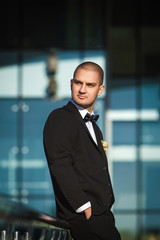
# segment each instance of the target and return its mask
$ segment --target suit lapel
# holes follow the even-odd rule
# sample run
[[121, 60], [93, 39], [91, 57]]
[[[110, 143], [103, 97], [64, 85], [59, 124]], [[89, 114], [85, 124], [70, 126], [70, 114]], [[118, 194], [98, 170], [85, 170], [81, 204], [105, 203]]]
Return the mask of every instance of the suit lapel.
[[93, 127], [95, 131], [95, 133], [97, 140], [98, 145], [96, 144], [91, 135], [82, 117], [81, 116], [81, 115], [76, 107], [71, 102], [67, 102], [69, 103], [65, 106], [67, 110], [69, 110], [72, 114], [76, 115], [75, 116], [81, 123], [87, 132], [88, 135], [90, 139], [98, 150], [101, 152], [104, 152], [101, 142], [102, 138], [101, 140], [101, 137], [100, 131], [97, 125], [95, 124], [93, 124]]
[[92, 125], [94, 126], [93, 127], [96, 135], [97, 141], [100, 151], [104, 153], [104, 151], [101, 141], [102, 139], [103, 141], [102, 136], [100, 130], [96, 123]]

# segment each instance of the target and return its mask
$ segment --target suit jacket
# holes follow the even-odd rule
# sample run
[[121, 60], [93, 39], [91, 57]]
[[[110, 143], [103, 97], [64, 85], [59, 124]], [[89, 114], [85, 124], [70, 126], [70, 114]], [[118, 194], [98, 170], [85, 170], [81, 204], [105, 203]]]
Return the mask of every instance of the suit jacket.
[[96, 215], [103, 213], [106, 209], [110, 209], [114, 201], [114, 197], [108, 169], [107, 158], [102, 146], [101, 141], [103, 139], [102, 134], [98, 126], [94, 124], [95, 133], [98, 141], [98, 146], [93, 140], [84, 121], [76, 107], [70, 102], [65, 106], [51, 112], [45, 124], [43, 139], [45, 152], [49, 168], [54, 190], [56, 203], [57, 217], [66, 220], [71, 218], [76, 214], [75, 210], [90, 200], [92, 207], [92, 213]]

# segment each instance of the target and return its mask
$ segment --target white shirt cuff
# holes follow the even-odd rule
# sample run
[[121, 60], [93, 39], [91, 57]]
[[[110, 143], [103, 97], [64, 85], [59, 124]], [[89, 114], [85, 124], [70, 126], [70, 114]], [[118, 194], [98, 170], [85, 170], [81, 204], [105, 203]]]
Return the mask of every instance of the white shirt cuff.
[[90, 201], [86, 203], [80, 207], [76, 210], [76, 213], [78, 213], [82, 212], [90, 207], [91, 207], [91, 202]]

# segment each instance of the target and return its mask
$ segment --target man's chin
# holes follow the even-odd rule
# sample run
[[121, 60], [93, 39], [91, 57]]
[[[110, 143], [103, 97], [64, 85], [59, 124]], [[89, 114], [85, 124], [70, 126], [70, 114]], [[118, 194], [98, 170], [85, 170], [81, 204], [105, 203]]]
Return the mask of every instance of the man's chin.
[[85, 109], [87, 109], [91, 107], [93, 105], [91, 104], [90, 104], [80, 101], [75, 102], [81, 107]]

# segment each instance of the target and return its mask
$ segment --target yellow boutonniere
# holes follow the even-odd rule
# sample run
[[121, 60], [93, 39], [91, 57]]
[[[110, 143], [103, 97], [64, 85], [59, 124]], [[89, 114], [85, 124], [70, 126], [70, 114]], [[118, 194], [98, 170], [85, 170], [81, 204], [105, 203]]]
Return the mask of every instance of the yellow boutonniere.
[[102, 140], [101, 141], [102, 145], [105, 152], [106, 152], [109, 147], [107, 142]]

